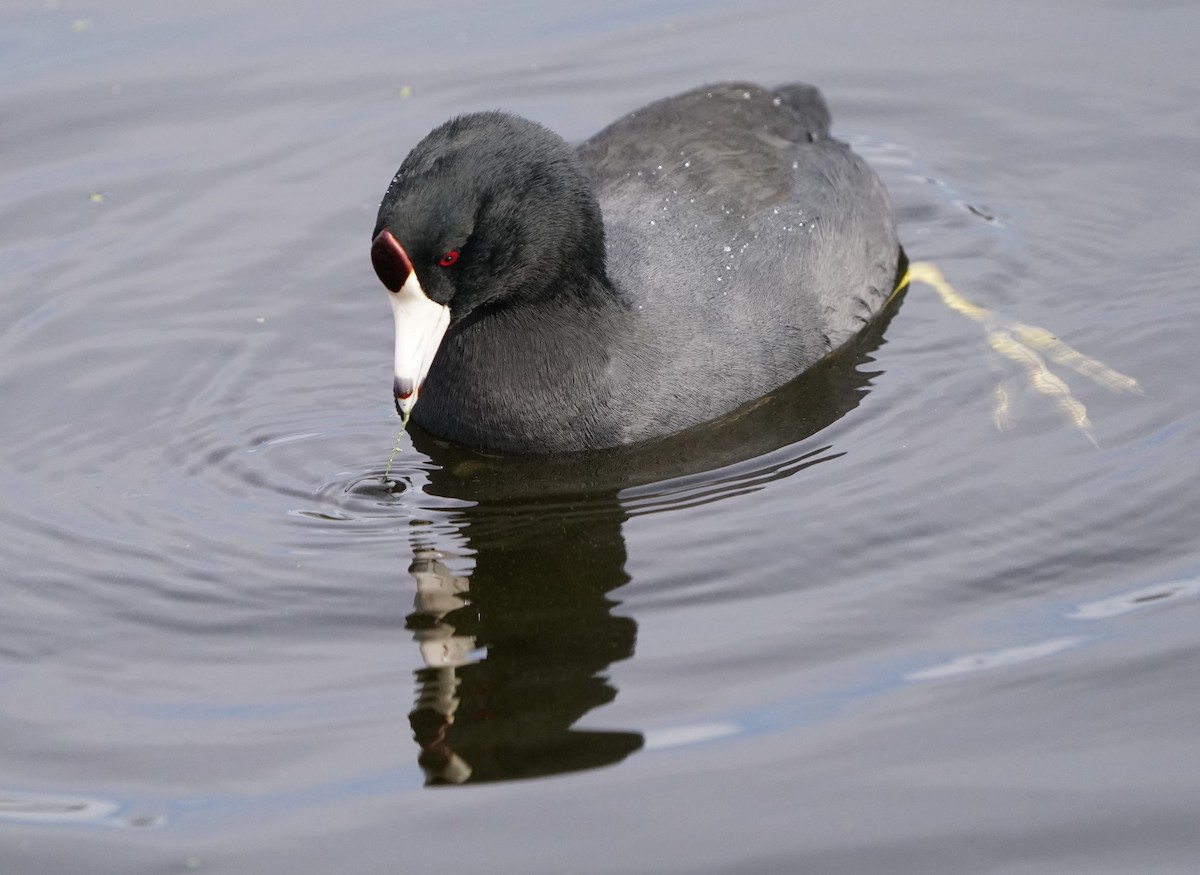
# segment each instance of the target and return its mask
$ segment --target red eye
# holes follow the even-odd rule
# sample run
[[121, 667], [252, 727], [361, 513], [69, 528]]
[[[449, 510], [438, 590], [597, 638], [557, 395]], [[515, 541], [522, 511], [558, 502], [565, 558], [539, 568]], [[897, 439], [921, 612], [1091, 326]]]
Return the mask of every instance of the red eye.
[[455, 264], [459, 258], [459, 251], [456, 248], [443, 255], [438, 262], [441, 267], [449, 267]]

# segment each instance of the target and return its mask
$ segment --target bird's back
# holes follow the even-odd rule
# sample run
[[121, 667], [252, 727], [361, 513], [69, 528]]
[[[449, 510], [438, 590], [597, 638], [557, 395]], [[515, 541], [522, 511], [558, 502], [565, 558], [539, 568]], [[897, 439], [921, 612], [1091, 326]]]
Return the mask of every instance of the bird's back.
[[863, 160], [829, 135], [829, 113], [818, 91], [800, 84], [768, 91], [752, 85], [733, 84], [697, 90], [653, 103], [613, 123], [582, 145], [578, 151], [594, 182], [605, 221], [609, 276], [628, 308], [629, 326], [609, 363], [615, 404], [627, 414], [627, 439], [635, 439], [703, 421], [777, 388], [850, 339], [879, 311], [892, 291], [900, 255], [890, 202], [881, 182]]

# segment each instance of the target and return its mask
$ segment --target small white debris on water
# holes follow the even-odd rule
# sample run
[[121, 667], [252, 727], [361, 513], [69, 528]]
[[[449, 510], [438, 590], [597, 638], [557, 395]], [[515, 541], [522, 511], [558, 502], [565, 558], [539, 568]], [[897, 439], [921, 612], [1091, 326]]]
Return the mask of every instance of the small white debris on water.
[[1074, 636], [1051, 639], [1027, 645], [1022, 645], [990, 651], [963, 655], [933, 666], [905, 674], [904, 679], [908, 681], [927, 681], [995, 669], [1000, 669], [1057, 654], [1085, 643], [1086, 638]]
[[741, 734], [743, 730], [739, 725], [731, 722], [716, 722], [706, 724], [702, 723], [681, 725], [647, 730], [643, 734], [645, 750], [666, 749], [708, 742]]
[[1068, 618], [1078, 620], [1090, 620], [1105, 619], [1148, 607], [1155, 607], [1181, 599], [1190, 598], [1200, 595], [1200, 579], [1181, 579], [1137, 589], [1120, 596], [1082, 604], [1073, 611], [1067, 614]]

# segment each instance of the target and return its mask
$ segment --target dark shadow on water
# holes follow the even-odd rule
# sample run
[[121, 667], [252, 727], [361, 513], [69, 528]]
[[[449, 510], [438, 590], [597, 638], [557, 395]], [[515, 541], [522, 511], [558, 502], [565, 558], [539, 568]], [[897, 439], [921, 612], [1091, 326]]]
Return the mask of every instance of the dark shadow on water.
[[811, 449], [755, 465], [753, 461], [811, 436], [859, 405], [874, 374], [867, 369], [895, 305], [849, 347], [768, 398], [746, 406], [718, 422], [654, 444], [608, 452], [546, 458], [499, 457], [463, 450], [415, 432], [414, 445], [434, 461], [425, 493], [471, 503], [452, 512], [450, 521], [475, 559], [469, 575], [455, 574], [416, 524], [412, 536], [417, 605], [406, 621], [427, 665], [416, 672], [417, 701], [409, 717], [428, 784], [461, 784], [540, 777], [616, 764], [643, 746], [640, 732], [575, 728], [581, 718], [616, 698], [608, 669], [634, 654], [636, 621], [613, 611], [620, 605], [612, 594], [629, 581], [622, 527], [630, 512], [620, 490], [744, 464], [753, 471], [713, 474], [721, 489], [737, 490], [739, 479], [787, 476], [810, 463]]

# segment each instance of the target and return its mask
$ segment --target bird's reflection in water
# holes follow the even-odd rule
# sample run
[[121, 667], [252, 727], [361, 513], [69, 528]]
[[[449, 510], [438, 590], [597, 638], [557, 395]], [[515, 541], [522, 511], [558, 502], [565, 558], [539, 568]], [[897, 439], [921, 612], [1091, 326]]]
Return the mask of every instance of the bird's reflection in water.
[[[724, 467], [718, 480], [735, 492], [743, 480], [786, 475], [838, 454], [802, 446], [766, 462], [761, 456], [797, 444], [858, 405], [873, 375], [859, 367], [870, 361], [895, 304], [858, 341], [766, 400], [751, 404], [717, 422], [647, 446], [561, 457], [493, 457], [446, 445], [414, 429], [413, 444], [433, 461], [424, 493], [463, 501], [449, 521], [458, 536], [451, 556], [438, 552], [443, 540], [418, 523], [412, 533], [415, 608], [406, 621], [426, 665], [417, 671], [417, 696], [410, 720], [427, 784], [458, 784], [540, 777], [616, 764], [643, 746], [643, 736], [635, 731], [577, 728], [579, 720], [617, 696], [608, 676], [612, 665], [633, 655], [637, 628], [634, 619], [616, 612], [615, 591], [629, 581], [622, 527], [630, 515], [620, 491]], [[730, 475], [730, 466], [748, 466], [743, 474]], [[472, 553], [474, 568], [461, 564]]]
[[605, 514], [584, 513], [574, 520], [541, 516], [532, 508], [490, 506], [485, 513], [507, 516], [512, 526], [476, 554], [476, 564], [469, 580], [452, 572], [433, 548], [418, 548], [410, 570], [417, 583], [415, 610], [407, 619], [426, 667], [417, 671], [418, 695], [410, 720], [428, 783], [457, 783], [526, 778], [603, 766], [619, 761], [643, 745], [639, 733], [578, 729], [573, 725], [588, 712], [611, 701], [617, 693], [604, 676], [610, 665], [632, 656], [637, 627], [631, 618], [614, 614], [610, 591], [626, 582], [620, 520]]

